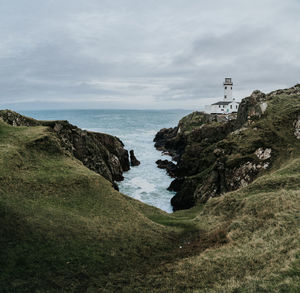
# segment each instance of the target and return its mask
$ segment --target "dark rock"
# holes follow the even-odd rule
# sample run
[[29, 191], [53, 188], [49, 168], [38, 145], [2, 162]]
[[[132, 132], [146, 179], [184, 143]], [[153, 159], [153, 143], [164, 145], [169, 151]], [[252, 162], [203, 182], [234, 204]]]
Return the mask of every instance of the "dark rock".
[[135, 157], [134, 150], [130, 150], [130, 162], [131, 166], [138, 166], [140, 165], [140, 161]]
[[[117, 187], [114, 181], [119, 181], [124, 179], [122, 173], [130, 169], [128, 151], [124, 149], [124, 144], [116, 137], [107, 134], [99, 133], [83, 130], [71, 124], [67, 121], [39, 121], [19, 114], [9, 110], [0, 110], [0, 116], [4, 122], [14, 126], [45, 126], [51, 129], [58, 142], [65, 151], [73, 155], [87, 167], [92, 170], [98, 173], [111, 182], [116, 189]], [[47, 141], [44, 141], [38, 145], [43, 145], [47, 146]], [[45, 150], [49, 151], [49, 149], [45, 147]]]
[[178, 210], [191, 208], [191, 207], [195, 205], [196, 201], [195, 197], [194, 196], [194, 191], [197, 186], [197, 179], [188, 177], [186, 177], [181, 185], [181, 188], [171, 200], [171, 202], [174, 211]]
[[178, 177], [173, 180], [168, 188], [169, 191], [173, 191], [177, 192], [180, 191], [184, 182], [184, 178], [180, 177]]
[[60, 139], [63, 147], [71, 153], [78, 159], [83, 162], [85, 166], [101, 175], [111, 182], [124, 180], [123, 171], [128, 171], [130, 168], [129, 164], [128, 151], [124, 149], [123, 143], [117, 138], [106, 134], [93, 132], [82, 130], [65, 121], [57, 121], [53, 123], [46, 122], [46, 125], [51, 127]]
[[225, 138], [234, 129], [234, 121], [229, 121], [215, 125], [208, 124], [203, 126], [199, 129], [197, 129], [188, 134], [185, 139], [186, 142], [184, 150], [179, 156], [177, 160], [177, 171], [176, 176], [182, 177], [189, 176], [199, 173], [203, 171], [212, 166], [215, 160], [215, 156], [213, 153], [212, 145], [217, 143]]
[[212, 168], [216, 160], [216, 156], [220, 156], [224, 150], [218, 149], [214, 152], [210, 149], [211, 145], [220, 141], [226, 137], [231, 132], [235, 129], [235, 120], [225, 119], [220, 119], [215, 115], [210, 115], [199, 112], [195, 112], [180, 120], [178, 126], [174, 128], [164, 129], [158, 132], [154, 139], [156, 148], [165, 152], [169, 152], [176, 161], [177, 159], [177, 165], [172, 165], [165, 161], [157, 161], [159, 167], [166, 168], [171, 177], [177, 177], [170, 185], [168, 189], [177, 192], [171, 202], [175, 210], [191, 207], [195, 204], [197, 197], [193, 196], [200, 181], [196, 178], [191, 179], [190, 176], [203, 172], [208, 168]]
[[178, 133], [178, 127], [174, 127], [176, 128], [171, 128], [167, 129], [165, 128], [159, 131], [156, 135], [154, 139], [155, 145], [154, 145], [156, 149], [162, 151], [163, 153], [171, 156], [173, 160], [177, 161], [180, 157], [184, 151], [187, 142], [186, 141], [186, 136], [182, 135], [183, 134]]
[[115, 182], [113, 182], [112, 187], [117, 191], [119, 191], [119, 187], [117, 183]]
[[156, 135], [154, 139], [155, 145], [154, 145], [156, 149], [161, 151], [166, 154], [172, 156], [173, 160], [176, 160], [179, 156], [180, 152], [184, 150], [184, 145], [183, 141], [180, 141], [180, 136], [177, 135], [178, 130], [178, 126], [174, 128], [165, 128], [160, 130]]
[[157, 160], [156, 163], [158, 167], [158, 168], [165, 169], [166, 169], [166, 170], [170, 177], [175, 177], [176, 175], [176, 168], [177, 168], [175, 164], [173, 162], [166, 160]]

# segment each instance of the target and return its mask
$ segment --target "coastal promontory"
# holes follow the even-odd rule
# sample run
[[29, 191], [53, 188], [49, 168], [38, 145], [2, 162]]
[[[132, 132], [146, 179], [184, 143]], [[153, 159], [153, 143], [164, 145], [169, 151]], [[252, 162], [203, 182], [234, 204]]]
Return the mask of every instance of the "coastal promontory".
[[300, 84], [288, 89], [274, 91], [268, 94], [255, 90], [252, 95], [242, 100], [237, 113], [228, 115], [208, 114], [201, 112], [195, 112], [181, 119], [175, 128], [163, 129], [158, 132], [154, 140], [157, 149], [169, 154], [178, 163], [175, 165], [164, 161], [165, 167], [175, 178], [168, 189], [176, 191], [176, 195], [172, 198], [171, 202], [175, 210], [189, 208], [197, 204], [206, 203], [209, 199], [246, 186], [261, 175], [272, 172], [282, 160], [294, 156], [299, 146], [299, 139], [297, 127], [299, 118]]
[[[41, 121], [30, 118], [9, 110], [0, 110], [0, 117], [5, 122], [13, 126], [25, 126], [29, 127], [42, 126], [48, 127], [57, 140], [57, 142], [63, 150], [81, 161], [85, 166], [101, 175], [112, 183], [117, 188], [115, 181], [119, 181], [123, 180], [123, 172], [128, 171], [130, 167], [128, 151], [124, 149], [124, 145], [121, 140], [116, 137], [106, 134], [83, 130], [63, 120], [59, 121]], [[33, 142], [30, 144], [41, 147], [42, 144], [46, 148], [49, 143], [50, 136], [44, 136]]]

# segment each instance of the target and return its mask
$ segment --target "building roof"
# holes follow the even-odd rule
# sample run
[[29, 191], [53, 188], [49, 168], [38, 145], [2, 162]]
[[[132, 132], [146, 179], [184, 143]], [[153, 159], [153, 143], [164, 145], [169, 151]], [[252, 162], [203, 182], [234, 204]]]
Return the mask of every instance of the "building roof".
[[234, 102], [237, 103], [239, 102], [233, 101], [222, 101], [218, 102], [211, 105], [228, 105]]

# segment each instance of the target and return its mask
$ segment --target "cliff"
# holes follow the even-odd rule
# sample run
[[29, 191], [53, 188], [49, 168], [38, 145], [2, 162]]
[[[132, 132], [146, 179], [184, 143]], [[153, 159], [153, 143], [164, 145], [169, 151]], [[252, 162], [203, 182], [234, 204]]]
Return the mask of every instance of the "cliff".
[[211, 198], [247, 185], [259, 176], [276, 168], [282, 158], [291, 156], [299, 145], [297, 128], [300, 112], [300, 84], [294, 87], [265, 94], [259, 91], [254, 91], [252, 95], [242, 100], [237, 115], [223, 116], [205, 114], [200, 112], [195, 112], [181, 119], [177, 127], [173, 128], [160, 130], [154, 139], [156, 148], [170, 154], [177, 163], [176, 168], [172, 167], [172, 172], [176, 178], [171, 184], [169, 189], [177, 192], [171, 201], [175, 210], [189, 208], [199, 203], [204, 203]]
[[118, 188], [114, 181], [120, 181], [124, 179], [122, 173], [130, 169], [128, 151], [124, 149], [124, 144], [116, 137], [107, 134], [99, 133], [83, 130], [71, 124], [67, 121], [39, 121], [19, 114], [9, 110], [0, 110], [0, 117], [5, 122], [13, 126], [46, 126], [57, 137], [64, 151], [72, 155], [83, 163], [87, 167], [91, 170], [96, 172], [114, 184], [115, 188]]
[[[43, 126], [37, 121], [18, 116], [25, 123], [32, 123], [36, 126], [23, 126], [15, 127], [0, 120], [0, 265], [0, 292], [154, 292], [300, 292], [300, 239], [299, 234], [300, 214], [300, 117], [294, 116], [299, 98], [287, 95], [285, 102], [278, 95], [259, 120], [267, 118], [260, 126], [256, 123], [251, 136], [235, 136], [237, 148], [242, 140], [249, 145], [258, 138], [252, 135], [268, 125], [277, 135], [271, 143], [275, 146], [271, 152], [267, 149], [261, 150], [254, 155], [264, 159], [275, 154], [277, 158], [263, 174], [246, 186], [209, 200], [205, 204], [168, 214], [124, 195], [113, 189], [111, 182], [88, 168], [64, 146], [58, 129], [54, 130], [55, 122], [47, 122], [53, 126]], [[246, 114], [245, 127], [252, 129], [252, 123]], [[221, 144], [213, 156], [222, 157]], [[283, 116], [273, 116], [279, 108]], [[223, 147], [226, 159], [227, 148]], [[191, 143], [187, 135], [187, 146]], [[9, 120], [19, 123], [16, 118]], [[288, 141], [288, 149], [284, 148]], [[191, 135], [193, 130], [188, 129]]]

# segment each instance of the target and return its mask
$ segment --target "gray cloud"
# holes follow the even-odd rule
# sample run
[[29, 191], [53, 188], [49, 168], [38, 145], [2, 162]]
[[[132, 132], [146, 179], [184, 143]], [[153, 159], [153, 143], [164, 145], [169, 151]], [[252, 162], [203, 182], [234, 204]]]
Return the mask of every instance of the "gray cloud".
[[27, 108], [82, 108], [108, 107], [113, 108], [195, 108], [222, 97], [222, 81], [225, 76], [231, 76], [235, 84], [235, 95], [241, 98], [257, 88], [265, 91], [291, 86], [300, 81], [300, 37], [298, 32], [300, 4], [298, 0], [286, 0], [245, 1], [231, 0], [226, 1], [174, 0], [157, 1], [121, 0], [110, 1], [100, 0], [49, 0], [45, 1], [33, 0], [0, 0], [0, 15], [1, 19], [0, 34], [0, 107]]

